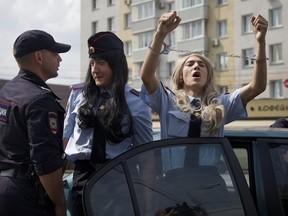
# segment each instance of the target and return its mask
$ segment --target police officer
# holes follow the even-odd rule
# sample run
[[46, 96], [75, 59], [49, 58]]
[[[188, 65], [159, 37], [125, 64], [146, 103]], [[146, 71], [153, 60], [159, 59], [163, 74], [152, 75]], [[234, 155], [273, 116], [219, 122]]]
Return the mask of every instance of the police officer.
[[62, 169], [64, 156], [62, 137], [64, 116], [65, 111], [58, 102], [58, 98], [51, 90], [45, 82], [49, 79], [57, 76], [59, 64], [62, 60], [58, 53], [64, 53], [69, 51], [72, 46], [56, 42], [50, 34], [40, 30], [30, 30], [23, 33], [16, 39], [13, 49], [13, 53], [20, 70], [17, 76], [3, 86], [0, 91], [0, 216], [7, 216], [30, 215], [45, 216], [62, 216], [66, 215], [66, 205], [62, 177], [63, 173]]
[[284, 116], [286, 117], [281, 117], [275, 120], [272, 125], [269, 126], [272, 128], [288, 128], [288, 116]]
[[64, 124], [64, 137], [67, 142], [69, 140], [65, 151], [69, 160], [75, 162], [75, 167], [73, 177], [72, 200], [72, 208], [73, 216], [84, 215], [82, 204], [82, 190], [87, 180], [96, 169], [115, 157], [137, 145], [152, 141], [153, 137], [151, 115], [151, 110], [139, 97], [139, 92], [127, 85], [129, 71], [123, 48], [123, 43], [113, 32], [99, 32], [88, 38], [89, 66], [86, 78], [84, 85], [74, 85], [68, 100], [67, 112]]

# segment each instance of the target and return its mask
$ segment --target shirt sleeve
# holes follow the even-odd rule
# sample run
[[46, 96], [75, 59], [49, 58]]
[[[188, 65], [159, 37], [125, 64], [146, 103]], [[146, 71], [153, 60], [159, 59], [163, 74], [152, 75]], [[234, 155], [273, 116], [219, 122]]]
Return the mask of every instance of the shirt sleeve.
[[66, 138], [71, 138], [69, 137], [73, 134], [74, 126], [75, 128], [76, 118], [76, 114], [75, 109], [77, 101], [76, 100], [78, 93], [79, 90], [76, 91], [72, 90], [69, 96], [66, 108], [66, 113], [64, 122], [64, 126], [63, 137]]
[[43, 175], [48, 174], [58, 169], [63, 166], [63, 144], [62, 139], [64, 114], [65, 110], [59, 105], [55, 102], [55, 98], [51, 97], [48, 93], [46, 97], [45, 95], [28, 106], [26, 110], [27, 128], [29, 140], [30, 152], [30, 158], [33, 163], [35, 168], [38, 175]]
[[145, 104], [140, 100], [139, 101], [139, 106], [136, 113], [132, 113], [133, 120], [134, 138], [133, 144], [136, 145], [138, 145], [153, 141], [152, 119], [152, 116], [151, 109]]
[[246, 108], [243, 104], [240, 93], [240, 89], [238, 89], [233, 92], [234, 93], [229, 94], [221, 95], [220, 100], [223, 105], [224, 105], [225, 113], [225, 124], [227, 124], [233, 121], [245, 118], [248, 116]]

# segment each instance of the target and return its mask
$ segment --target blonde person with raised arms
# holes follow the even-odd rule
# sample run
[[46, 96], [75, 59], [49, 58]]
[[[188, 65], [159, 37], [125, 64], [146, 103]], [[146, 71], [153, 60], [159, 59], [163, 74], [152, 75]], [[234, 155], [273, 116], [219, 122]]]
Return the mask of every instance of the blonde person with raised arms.
[[[161, 138], [188, 137], [223, 137], [224, 125], [236, 120], [245, 118], [247, 117], [246, 104], [260, 94], [266, 89], [267, 75], [267, 62], [265, 47], [265, 38], [268, 26], [268, 22], [260, 15], [252, 16], [251, 23], [256, 41], [256, 57], [251, 81], [246, 85], [229, 94], [219, 94], [216, 90], [213, 75], [213, 69], [208, 59], [202, 55], [196, 54], [191, 54], [184, 57], [178, 61], [172, 75], [173, 85], [172, 91], [165, 87], [157, 78], [155, 73], [163, 46], [164, 40], [168, 34], [177, 28], [182, 19], [175, 12], [165, 13], [159, 18], [158, 25], [141, 69], [141, 77], [143, 84], [141, 92], [142, 99], [159, 115], [161, 128]], [[164, 153], [163, 162], [164, 171], [183, 166], [183, 159], [185, 156], [185, 148], [173, 149], [173, 150], [169, 149]], [[214, 148], [200, 148], [199, 153], [199, 165], [214, 165], [219, 161], [220, 153]], [[171, 156], [174, 159], [170, 161]]]

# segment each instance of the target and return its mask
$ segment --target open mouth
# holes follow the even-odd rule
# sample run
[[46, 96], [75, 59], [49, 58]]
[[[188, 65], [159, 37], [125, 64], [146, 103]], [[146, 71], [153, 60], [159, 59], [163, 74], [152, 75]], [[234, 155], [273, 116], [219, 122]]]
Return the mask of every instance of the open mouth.
[[197, 71], [193, 73], [192, 76], [193, 77], [200, 77], [201, 73], [200, 75], [200, 72]]

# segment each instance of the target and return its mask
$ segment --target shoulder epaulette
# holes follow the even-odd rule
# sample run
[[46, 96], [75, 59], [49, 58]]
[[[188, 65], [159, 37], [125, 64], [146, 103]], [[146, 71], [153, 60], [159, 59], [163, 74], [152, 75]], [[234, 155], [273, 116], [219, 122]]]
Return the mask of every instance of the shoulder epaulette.
[[174, 95], [176, 94], [167, 86], [165, 86], [162, 84], [165, 89], [169, 91]]
[[40, 88], [46, 92], [51, 93], [52, 91], [48, 88], [41, 86], [39, 86]]
[[74, 90], [81, 89], [85, 86], [85, 83], [77, 83], [79, 84], [75, 84], [70, 86], [70, 90]]
[[170, 90], [168, 91], [174, 92], [167, 86], [163, 85], [165, 89]]
[[140, 92], [133, 88], [130, 90], [131, 93], [138, 97], [139, 97], [140, 93]]

